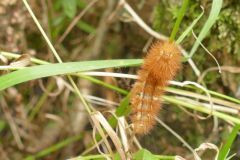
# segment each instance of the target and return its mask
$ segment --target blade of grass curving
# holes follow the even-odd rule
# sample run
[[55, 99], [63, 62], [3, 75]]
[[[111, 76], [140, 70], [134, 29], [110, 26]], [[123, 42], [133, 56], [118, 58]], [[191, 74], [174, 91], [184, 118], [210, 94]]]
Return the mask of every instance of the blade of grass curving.
[[234, 141], [234, 140], [236, 137], [240, 129], [240, 125], [235, 125], [226, 142], [222, 147], [219, 152], [218, 159], [216, 160], [223, 160], [227, 159], [227, 156]]
[[[129, 101], [130, 95], [131, 94], [126, 95], [120, 103], [119, 108], [118, 106], [115, 112], [115, 114], [117, 117], [126, 116], [130, 113], [131, 109], [129, 105]], [[117, 125], [118, 120], [117, 120], [115, 116], [111, 115], [108, 119], [108, 123], [109, 123], [111, 127], [115, 128]], [[101, 140], [100, 134], [99, 136], [97, 133], [96, 138], [96, 140], [99, 141]]]
[[102, 60], [94, 61], [74, 62], [62, 63], [41, 65], [30, 67], [25, 68], [20, 70], [9, 73], [0, 77], [0, 91], [20, 83], [39, 78], [43, 78], [44, 77], [60, 75], [73, 73], [77, 72], [94, 70], [98, 69], [109, 68], [113, 67], [134, 66], [138, 65], [143, 62], [141, 61], [143, 60], [135, 59], [131, 59], [127, 60]]
[[177, 44], [180, 44], [185, 37], [189, 34], [195, 25], [203, 15], [204, 13], [204, 11], [202, 7], [202, 12], [201, 13], [192, 23], [181, 35], [176, 41]]
[[173, 41], [174, 40], [177, 33], [179, 29], [179, 27], [184, 16], [188, 6], [189, 0], [183, 0], [182, 6], [178, 13], [178, 16], [176, 21], [174, 25], [174, 27], [171, 33], [170, 40], [171, 41]]
[[199, 42], [200, 42], [204, 39], [211, 28], [216, 21], [220, 12], [222, 5], [222, 0], [213, 0], [210, 13], [208, 18], [206, 22], [200, 32], [198, 36], [198, 40], [200, 41], [195, 41], [195, 42], [190, 52], [189, 57], [192, 57], [193, 55], [196, 51], [200, 44]]

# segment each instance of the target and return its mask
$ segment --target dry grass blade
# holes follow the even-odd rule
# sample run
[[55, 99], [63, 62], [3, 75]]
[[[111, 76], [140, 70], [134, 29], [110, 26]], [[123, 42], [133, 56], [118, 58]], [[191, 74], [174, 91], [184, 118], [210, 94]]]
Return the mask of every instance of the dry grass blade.
[[202, 143], [199, 147], [194, 150], [197, 152], [202, 151], [206, 151], [207, 149], [211, 149], [216, 151], [216, 155], [214, 159], [215, 160], [217, 160], [218, 155], [219, 151], [218, 147], [214, 144], [210, 143]]
[[9, 66], [16, 67], [23, 67], [28, 66], [31, 62], [31, 56], [28, 54], [23, 54], [13, 62], [9, 64], [11, 65]]
[[124, 117], [120, 117], [118, 120], [119, 125], [117, 126], [119, 126], [120, 134], [122, 139], [122, 143], [124, 148], [125, 153], [128, 153], [129, 149], [129, 144], [128, 146], [129, 143], [128, 142], [127, 135], [125, 129], [126, 128], [125, 123], [125, 118]]
[[107, 148], [107, 149], [111, 156], [113, 156], [113, 152], [108, 141], [107, 142], [107, 137], [104, 133], [104, 130], [102, 128], [100, 123], [98, 119], [96, 119], [95, 114], [94, 112], [90, 115], [94, 125], [93, 130], [93, 138], [95, 145], [97, 148], [99, 153], [104, 154], [101, 150], [100, 151], [99, 145], [96, 139], [96, 129], [100, 135], [101, 136], [103, 141]]
[[100, 112], [96, 112], [92, 114], [91, 113], [91, 117], [94, 121], [94, 124], [98, 124], [100, 123], [107, 133], [111, 139], [115, 146], [115, 147], [120, 155], [120, 156], [122, 160], [126, 159], [125, 152], [124, 154], [123, 148], [121, 144], [121, 142], [118, 137], [116, 133], [112, 128], [107, 121]]
[[221, 70], [221, 68], [217, 60], [213, 55], [201, 42], [201, 40], [200, 42], [198, 38], [193, 31], [192, 29], [192, 33], [194, 37], [196, 40], [207, 53], [213, 58], [217, 65], [219, 72], [219, 73], [223, 72]]
[[[240, 67], [230, 66], [220, 66], [221, 70], [224, 71], [236, 74], [239, 73], [240, 73]], [[209, 72], [219, 70], [219, 67], [213, 67], [209, 68], [206, 70], [199, 76], [198, 81], [200, 83], [202, 82], [204, 78], [207, 74]]]

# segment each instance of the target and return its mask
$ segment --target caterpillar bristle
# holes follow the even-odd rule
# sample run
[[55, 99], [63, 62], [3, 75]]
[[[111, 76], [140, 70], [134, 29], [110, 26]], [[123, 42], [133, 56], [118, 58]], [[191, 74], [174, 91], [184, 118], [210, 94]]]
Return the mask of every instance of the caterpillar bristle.
[[160, 98], [164, 92], [164, 88], [168, 85], [168, 81], [174, 78], [174, 77], [181, 66], [181, 58], [180, 51], [174, 42], [164, 41], [165, 42], [158, 41], [151, 46], [138, 73], [139, 78], [132, 88], [130, 100], [132, 109], [131, 117], [130, 117], [133, 124], [133, 129], [135, 134], [140, 134], [138, 135], [146, 134], [152, 129], [156, 122], [155, 119], [161, 107]]

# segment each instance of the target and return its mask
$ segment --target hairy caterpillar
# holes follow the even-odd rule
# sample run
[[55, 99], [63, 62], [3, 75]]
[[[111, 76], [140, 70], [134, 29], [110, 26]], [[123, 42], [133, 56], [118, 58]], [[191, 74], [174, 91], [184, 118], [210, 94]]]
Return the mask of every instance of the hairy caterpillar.
[[153, 127], [156, 122], [155, 119], [159, 111], [161, 106], [159, 98], [164, 92], [164, 88], [168, 85], [168, 81], [174, 78], [174, 77], [181, 66], [181, 58], [180, 51], [174, 42], [164, 41], [158, 41], [151, 46], [144, 60], [143, 64], [138, 72], [139, 79], [135, 83], [130, 93], [131, 94], [130, 99], [132, 111], [130, 118], [133, 124], [134, 133], [139, 134], [145, 134], [149, 132]]

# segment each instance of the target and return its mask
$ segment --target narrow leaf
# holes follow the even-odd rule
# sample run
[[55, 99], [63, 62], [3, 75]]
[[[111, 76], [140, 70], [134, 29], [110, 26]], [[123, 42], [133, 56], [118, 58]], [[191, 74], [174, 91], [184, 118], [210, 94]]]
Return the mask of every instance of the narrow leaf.
[[40, 65], [26, 68], [18, 70], [2, 76], [0, 78], [0, 91], [20, 83], [40, 78], [59, 75], [68, 74], [77, 72], [94, 70], [98, 69], [109, 68], [113, 67], [134, 66], [138, 65], [142, 63], [142, 60], [136, 59], [131, 59], [127, 60], [102, 60], [94, 61], [74, 62], [62, 63], [52, 64]]
[[220, 12], [222, 5], [222, 0], [213, 0], [211, 10], [208, 18], [206, 22], [200, 32], [198, 36], [199, 43], [198, 41], [195, 41], [195, 42], [190, 52], [189, 58], [190, 56], [191, 58], [196, 51], [200, 44], [199, 42], [200, 42], [204, 39], [211, 28], [216, 21]]
[[172, 41], [174, 40], [178, 30], [179, 30], [180, 25], [182, 20], [184, 16], [188, 6], [189, 0], [183, 0], [182, 6], [178, 13], [178, 16], [173, 29], [171, 34], [170, 39]]
[[226, 142], [220, 150], [218, 157], [218, 160], [224, 160], [226, 159], [232, 145], [240, 129], [240, 125], [235, 125], [235, 126], [232, 130], [232, 131], [229, 136]]
[[157, 158], [149, 151], [145, 149], [142, 149], [140, 150], [133, 155], [133, 159], [136, 160], [157, 160]]
[[78, 5], [76, 0], [62, 0], [62, 5], [64, 12], [69, 18], [73, 18], [75, 16], [77, 9], [77, 5]]

